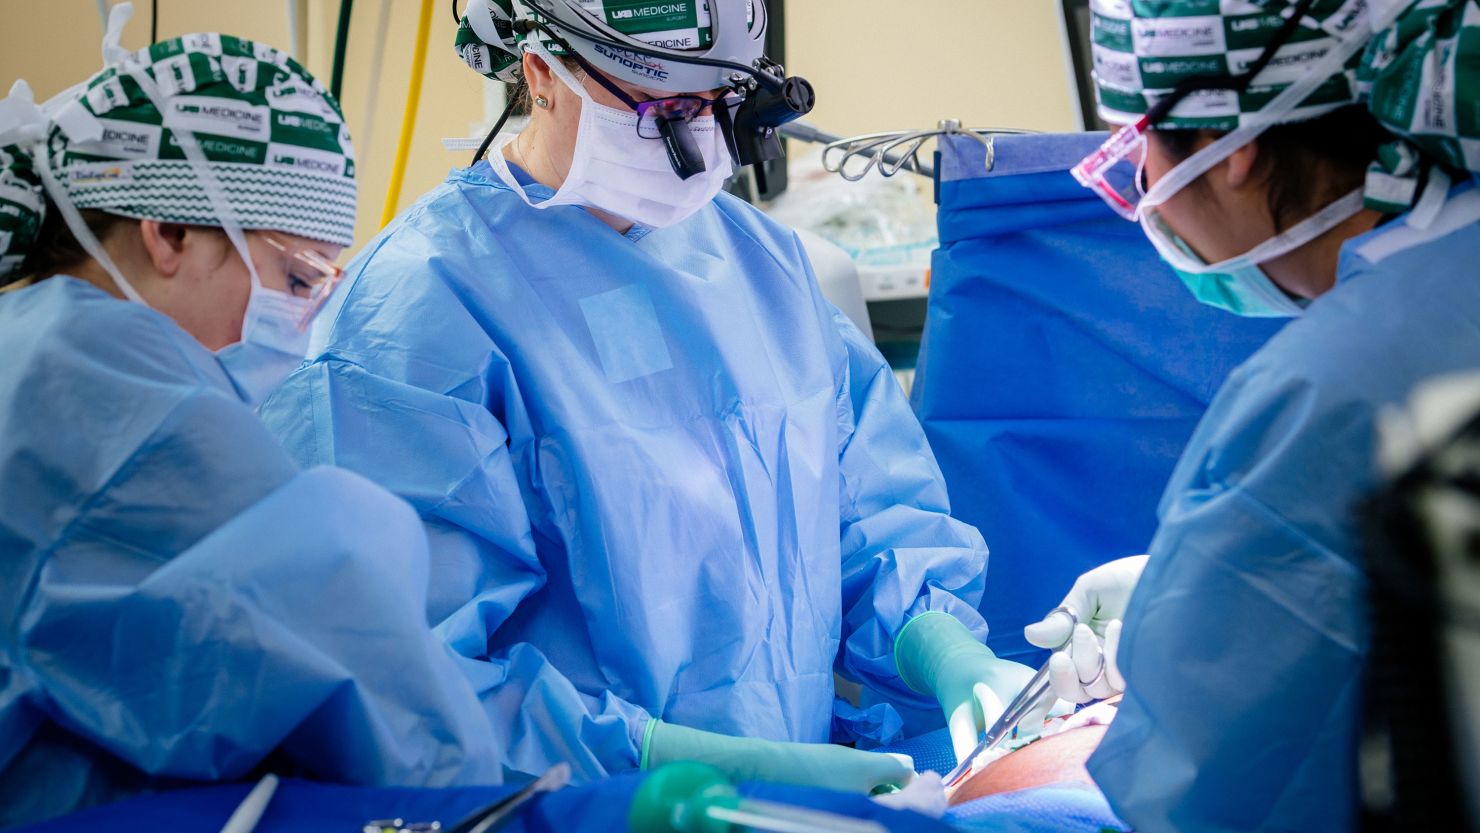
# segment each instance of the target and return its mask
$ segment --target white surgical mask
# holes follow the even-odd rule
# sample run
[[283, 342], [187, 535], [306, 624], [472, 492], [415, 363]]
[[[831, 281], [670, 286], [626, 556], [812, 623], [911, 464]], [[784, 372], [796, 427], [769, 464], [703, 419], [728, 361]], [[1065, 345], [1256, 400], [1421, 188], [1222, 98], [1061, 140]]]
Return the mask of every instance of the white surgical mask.
[[245, 402], [253, 406], [260, 404], [285, 378], [303, 362], [308, 350], [311, 330], [301, 326], [312, 306], [311, 300], [263, 287], [253, 272], [253, 283], [242, 327], [241, 340], [218, 351], [217, 355]]
[[532, 38], [525, 46], [545, 61], [555, 75], [583, 100], [579, 128], [570, 169], [561, 187], [547, 200], [535, 202], [526, 195], [510, 171], [501, 150], [515, 139], [513, 135], [502, 137], [492, 145], [488, 158], [496, 174], [530, 205], [541, 209], [561, 205], [582, 205], [608, 212], [649, 228], [662, 229], [684, 220], [714, 199], [734, 169], [725, 141], [713, 116], [692, 119], [687, 126], [700, 146], [706, 170], [685, 180], [674, 172], [662, 140], [641, 138], [637, 132], [638, 114], [597, 104], [582, 84], [557, 60]]

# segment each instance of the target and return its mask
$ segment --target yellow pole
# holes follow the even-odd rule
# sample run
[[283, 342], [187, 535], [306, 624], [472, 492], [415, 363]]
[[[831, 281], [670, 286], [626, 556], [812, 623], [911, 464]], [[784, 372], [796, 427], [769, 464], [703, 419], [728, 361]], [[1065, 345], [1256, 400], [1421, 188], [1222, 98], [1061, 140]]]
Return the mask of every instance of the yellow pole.
[[419, 17], [410, 81], [394, 165], [379, 227], [384, 228], [393, 218], [397, 211], [410, 151], [423, 80], [425, 63], [433, 12], [434, 0], [422, 0]]

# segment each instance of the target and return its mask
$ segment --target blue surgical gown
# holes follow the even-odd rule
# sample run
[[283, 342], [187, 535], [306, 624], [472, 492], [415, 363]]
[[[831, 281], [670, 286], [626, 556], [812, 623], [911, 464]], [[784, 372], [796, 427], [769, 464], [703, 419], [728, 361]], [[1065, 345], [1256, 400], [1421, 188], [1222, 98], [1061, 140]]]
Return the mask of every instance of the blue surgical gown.
[[485, 714], [446, 648], [425, 625], [426, 549], [422, 528], [411, 508], [357, 475], [329, 469], [300, 472], [240, 398], [216, 358], [166, 317], [67, 276], [0, 295], [0, 644], [0, 826], [45, 818], [79, 807], [183, 782], [239, 779], [264, 763], [324, 779], [373, 784], [435, 785], [499, 779]]
[[[866, 338], [822, 299], [796, 235], [726, 194], [674, 227], [618, 233], [579, 206], [532, 209], [484, 164], [458, 171], [402, 215], [352, 263], [321, 354], [287, 380], [263, 407], [262, 417], [302, 463], [330, 463], [358, 471], [409, 500], [426, 520], [434, 558], [429, 615], [482, 691], [507, 769], [530, 774], [563, 760], [584, 780], [637, 766], [650, 718], [732, 735], [810, 742], [830, 740], [835, 671], [919, 709], [928, 704], [899, 681], [892, 656], [893, 636], [911, 616], [930, 610], [950, 611], [983, 638], [987, 627], [978, 614], [987, 552], [978, 532], [949, 517], [947, 494], [935, 460], [892, 372]], [[532, 182], [524, 188], [537, 200], [551, 191]]]
[[1139, 831], [1348, 831], [1356, 829], [1356, 752], [1368, 632], [1366, 586], [1353, 509], [1378, 484], [1377, 421], [1383, 406], [1402, 404], [1417, 384], [1437, 375], [1480, 368], [1480, 191], [1467, 185], [1453, 191], [1442, 215], [1424, 231], [1398, 219], [1344, 244], [1337, 284], [1229, 377], [1195, 432], [1163, 499], [1150, 560], [1126, 614], [1120, 659], [1128, 684], [1126, 700], [1089, 768], [1121, 816]]

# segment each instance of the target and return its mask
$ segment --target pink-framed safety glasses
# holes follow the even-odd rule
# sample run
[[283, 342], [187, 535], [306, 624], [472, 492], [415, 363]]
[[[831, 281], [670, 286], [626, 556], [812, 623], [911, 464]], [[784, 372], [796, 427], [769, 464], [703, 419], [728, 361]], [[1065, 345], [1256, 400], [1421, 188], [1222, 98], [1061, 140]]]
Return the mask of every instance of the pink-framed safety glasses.
[[[1191, 94], [1202, 91], [1229, 90], [1241, 93], [1247, 90], [1301, 26], [1317, 0], [1298, 0], [1280, 27], [1246, 71], [1237, 75], [1207, 75], [1184, 78], [1168, 93], [1152, 104], [1141, 119], [1116, 131], [1096, 150], [1073, 167], [1071, 173], [1077, 181], [1097, 194], [1121, 217], [1133, 221], [1140, 220], [1141, 205], [1147, 190], [1144, 167], [1148, 134], [1152, 126], [1160, 123]], [[1292, 108], [1300, 99], [1291, 95], [1285, 110]], [[1351, 40], [1353, 48], [1361, 46], [1362, 39]], [[1313, 88], [1321, 79], [1311, 74]], [[1281, 102], [1278, 98], [1267, 106], [1267, 110]]]
[[1144, 168], [1147, 138], [1151, 120], [1149, 115], [1116, 131], [1096, 150], [1073, 167], [1070, 172], [1078, 182], [1098, 195], [1120, 216], [1128, 220], [1137, 220], [1140, 203], [1146, 192]]
[[308, 286], [307, 304], [297, 325], [300, 330], [306, 329], [322, 309], [343, 277], [343, 270], [314, 250], [294, 247], [272, 234], [266, 233], [261, 236], [271, 246], [287, 257], [290, 288], [294, 281]]

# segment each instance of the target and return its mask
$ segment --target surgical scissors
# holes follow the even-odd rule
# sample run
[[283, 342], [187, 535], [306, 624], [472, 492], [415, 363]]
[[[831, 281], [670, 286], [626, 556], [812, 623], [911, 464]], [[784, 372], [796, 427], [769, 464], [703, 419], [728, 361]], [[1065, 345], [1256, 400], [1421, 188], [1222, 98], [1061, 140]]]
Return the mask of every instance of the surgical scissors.
[[[981, 741], [944, 779], [946, 788], [953, 788], [971, 774], [974, 762], [984, 754], [1000, 744], [1050, 691], [1049, 662], [1045, 661], [1031, 680], [1007, 706], [1002, 714], [986, 732]], [[1071, 620], [1070, 636], [1080, 620], [1077, 614], [1071, 607], [1061, 606], [1048, 614], [1063, 613], [1069, 616]], [[1069, 643], [1067, 639], [1053, 651], [1060, 650]]]

